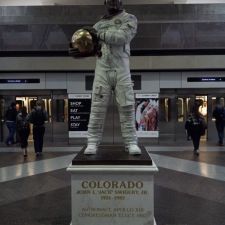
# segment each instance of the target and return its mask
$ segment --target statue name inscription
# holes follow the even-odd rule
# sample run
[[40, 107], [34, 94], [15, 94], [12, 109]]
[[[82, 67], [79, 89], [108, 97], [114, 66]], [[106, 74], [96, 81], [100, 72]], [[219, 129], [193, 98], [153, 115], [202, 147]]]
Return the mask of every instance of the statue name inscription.
[[[145, 183], [139, 180], [135, 181], [127, 180], [129, 181], [105, 180], [98, 181], [94, 180], [84, 180], [81, 181], [78, 189], [76, 189], [76, 193], [77, 197], [81, 200], [81, 204], [78, 211], [78, 217], [83, 218], [100, 218], [98, 217], [107, 218], [120, 218], [124, 217], [131, 218], [145, 218], [150, 216], [152, 213], [141, 204], [149, 195], [149, 191], [145, 187]], [[82, 204], [87, 201], [84, 200], [89, 199], [89, 204]]]

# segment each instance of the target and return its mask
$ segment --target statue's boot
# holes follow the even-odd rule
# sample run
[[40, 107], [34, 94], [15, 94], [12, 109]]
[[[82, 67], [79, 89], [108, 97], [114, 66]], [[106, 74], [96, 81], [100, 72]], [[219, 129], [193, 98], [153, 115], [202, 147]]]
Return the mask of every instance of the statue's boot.
[[130, 155], [140, 155], [141, 153], [141, 149], [137, 146], [139, 145], [133, 144], [126, 146], [126, 150], [128, 151]]
[[95, 144], [88, 144], [84, 152], [84, 154], [88, 155], [92, 155], [96, 154], [97, 150], [97, 145]]

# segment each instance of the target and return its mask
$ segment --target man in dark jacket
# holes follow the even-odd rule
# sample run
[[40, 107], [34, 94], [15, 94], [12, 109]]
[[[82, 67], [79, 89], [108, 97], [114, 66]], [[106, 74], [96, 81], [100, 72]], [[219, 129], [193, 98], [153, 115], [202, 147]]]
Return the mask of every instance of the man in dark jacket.
[[14, 137], [16, 130], [16, 119], [17, 115], [16, 106], [15, 102], [12, 102], [10, 106], [7, 110], [5, 116], [6, 125], [8, 129], [9, 133], [7, 139], [6, 138], [6, 143], [8, 146], [15, 143], [14, 141]]
[[213, 111], [213, 116], [215, 119], [215, 123], [218, 135], [218, 140], [219, 138], [218, 144], [219, 146], [223, 146], [224, 133], [225, 119], [225, 111], [224, 106], [221, 99], [217, 99], [217, 104], [214, 110]]
[[195, 100], [195, 102], [191, 113], [190, 116], [189, 115], [186, 125], [187, 123], [187, 129], [189, 129], [190, 135], [193, 143], [194, 149], [194, 154], [198, 156], [199, 154], [199, 149], [200, 139], [202, 135], [205, 135], [205, 132], [207, 128], [207, 125], [205, 120], [203, 116], [199, 111], [199, 108], [202, 103], [203, 102], [199, 100]]
[[33, 135], [34, 145], [36, 156], [37, 156], [41, 155], [43, 147], [43, 141], [45, 130], [45, 122], [49, 121], [48, 120], [48, 116], [46, 111], [42, 106], [42, 101], [37, 100], [39, 101], [36, 102], [36, 106], [32, 111], [30, 115], [30, 121], [33, 125]]

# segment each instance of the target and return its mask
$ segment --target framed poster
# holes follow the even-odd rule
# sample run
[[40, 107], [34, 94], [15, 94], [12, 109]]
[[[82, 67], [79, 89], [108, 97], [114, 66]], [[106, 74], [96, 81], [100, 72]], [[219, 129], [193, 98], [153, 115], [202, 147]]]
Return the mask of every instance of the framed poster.
[[74, 138], [87, 137], [87, 131], [91, 108], [91, 94], [69, 94], [68, 99], [68, 111], [69, 109], [68, 115], [69, 119], [68, 117], [69, 138]]
[[159, 137], [158, 119], [159, 117], [159, 97], [158, 93], [154, 94], [136, 94], [135, 97], [135, 119], [137, 134], [138, 137]]

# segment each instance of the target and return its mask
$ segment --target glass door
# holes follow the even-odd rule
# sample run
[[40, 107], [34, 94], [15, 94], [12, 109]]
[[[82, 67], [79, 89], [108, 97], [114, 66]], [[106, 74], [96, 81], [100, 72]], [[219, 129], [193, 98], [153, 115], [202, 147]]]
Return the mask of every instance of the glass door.
[[174, 92], [175, 91], [166, 90], [162, 90], [159, 97], [159, 129], [160, 127], [159, 134], [159, 143], [161, 144], [173, 141], [175, 141], [175, 131], [176, 111], [176, 96]]
[[187, 140], [188, 140], [187, 134], [185, 128], [185, 123], [190, 113], [193, 106], [193, 104], [195, 100], [195, 96], [193, 95], [182, 94], [178, 94], [176, 98], [176, 135], [175, 133], [176, 138], [176, 142], [181, 142], [181, 143]]
[[48, 116], [48, 121], [45, 125], [45, 129], [44, 142], [45, 143], [53, 142], [53, 133], [52, 116], [52, 99], [51, 95], [48, 95], [44, 96], [38, 96], [37, 100], [42, 100], [44, 103], [44, 108], [47, 112]]
[[[26, 106], [25, 107], [27, 108], [27, 112], [30, 114], [32, 110], [36, 104], [37, 98], [37, 96], [30, 97], [26, 96], [16, 96], [16, 107], [17, 111], [20, 111], [22, 107]], [[30, 134], [28, 140], [29, 141], [33, 141], [33, 134], [32, 123], [30, 126], [31, 130], [30, 128]]]
[[215, 122], [215, 118], [213, 118], [213, 111], [216, 105], [218, 100], [224, 105], [225, 105], [225, 94], [223, 93], [216, 93], [214, 94], [210, 94], [208, 97], [208, 141], [214, 144], [214, 145], [217, 144], [218, 140], [218, 137]]
[[[14, 103], [15, 101], [15, 96], [11, 95], [4, 95], [4, 94], [0, 96], [0, 138], [1, 144], [5, 145], [4, 141], [5, 142], [8, 135], [8, 130], [5, 124], [5, 115], [6, 111], [13, 101]], [[17, 142], [17, 138], [15, 134], [14, 141]]]
[[[206, 95], [182, 95], [178, 94], [177, 97], [177, 113], [176, 132], [176, 141], [184, 142], [182, 141], [187, 140], [188, 140], [188, 137], [185, 128], [185, 123], [187, 119], [189, 114], [191, 113], [195, 100], [200, 100], [204, 103], [199, 107], [199, 111], [203, 116], [206, 122], [207, 122], [208, 114], [208, 96]], [[205, 135], [201, 137], [201, 140], [206, 140], [207, 138], [207, 131]]]
[[[45, 125], [46, 128], [44, 138], [44, 143], [51, 142], [53, 141], [52, 136], [52, 120], [51, 111], [52, 113], [51, 106], [51, 96], [47, 96], [49, 95], [45, 96], [16, 96], [16, 107], [18, 111], [24, 106], [27, 108], [28, 113], [32, 113], [31, 112], [36, 105], [37, 100], [42, 100], [44, 104], [43, 105], [44, 109], [47, 111], [48, 115], [48, 121]], [[31, 125], [31, 130], [30, 135], [28, 140], [31, 141], [33, 141], [32, 124]]]
[[0, 98], [0, 142], [4, 142], [4, 134], [3, 136], [4, 130], [4, 119], [5, 109], [4, 111], [5, 107], [5, 101], [3, 97], [1, 95]]
[[53, 127], [53, 141], [55, 142], [68, 143], [68, 99], [67, 94], [54, 94], [53, 92], [52, 101], [52, 109], [51, 116]]
[[[206, 95], [197, 95], [195, 98], [197, 101], [198, 99], [202, 101], [203, 104], [199, 107], [199, 111], [203, 116], [207, 124], [208, 118], [208, 96]], [[207, 129], [204, 136], [201, 136], [201, 140], [207, 140]]]
[[[1, 94], [0, 97], [0, 140], [3, 144], [7, 136], [8, 132], [4, 122], [4, 117], [6, 110], [12, 102], [16, 102], [16, 107], [18, 111], [25, 105], [29, 114], [35, 106], [37, 100], [42, 100], [44, 104], [43, 105], [48, 114], [48, 123], [45, 124], [46, 127], [44, 139], [44, 144], [55, 142], [68, 142], [68, 99], [67, 95], [66, 90], [55, 91], [55, 90], [52, 91], [48, 90], [44, 91], [36, 90], [31, 90], [27, 91], [13, 91]], [[33, 141], [32, 130], [32, 124], [31, 127], [31, 133], [29, 137], [29, 141]]]

